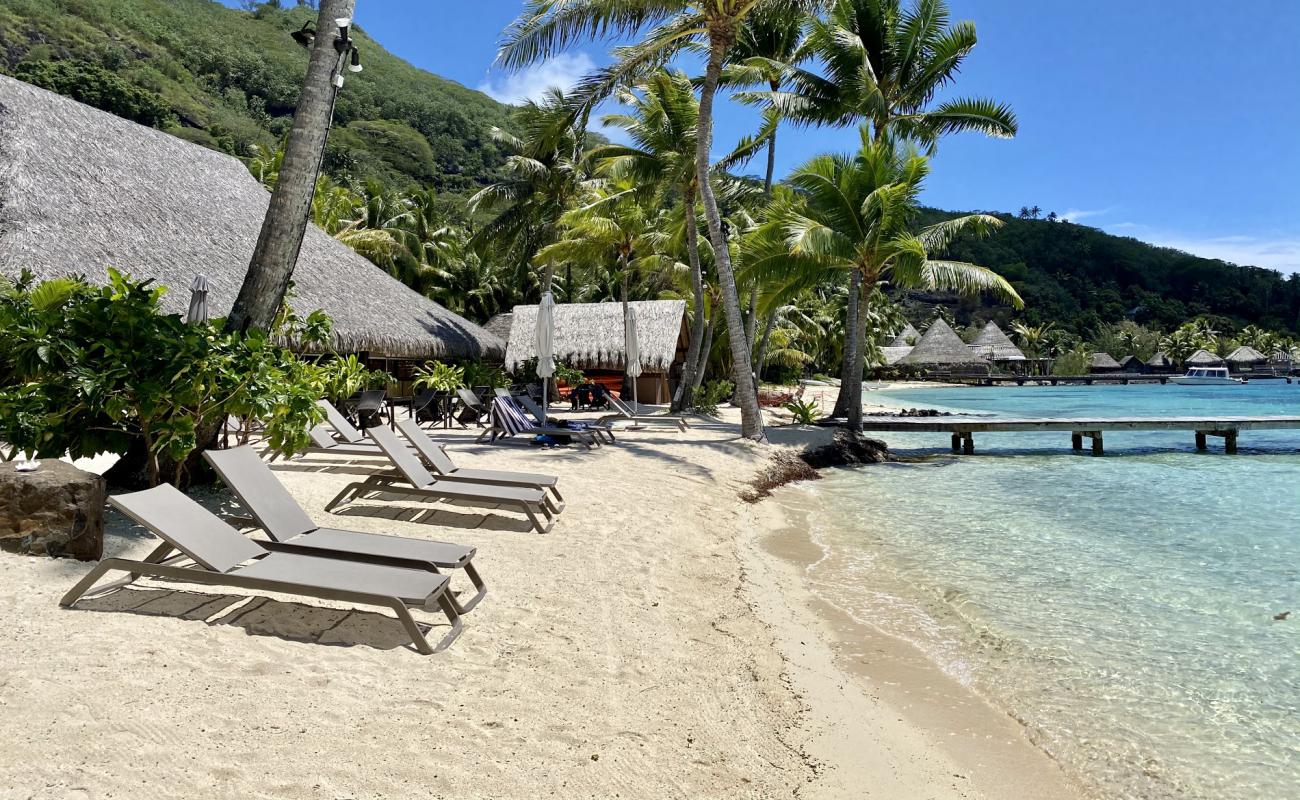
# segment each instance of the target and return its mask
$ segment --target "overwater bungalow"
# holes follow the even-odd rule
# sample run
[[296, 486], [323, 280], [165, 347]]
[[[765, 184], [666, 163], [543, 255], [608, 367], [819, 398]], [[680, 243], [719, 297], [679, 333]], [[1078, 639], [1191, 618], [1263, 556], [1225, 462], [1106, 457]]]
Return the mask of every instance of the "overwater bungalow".
[[[103, 284], [109, 266], [169, 288], [161, 304], [167, 312], [185, 313], [192, 281], [200, 273], [209, 280], [208, 304], [214, 318], [227, 314], [240, 289], [269, 203], [270, 194], [238, 159], [137, 124], [8, 77], [0, 76], [0, 274], [14, 278], [27, 268], [39, 279], [76, 275]], [[501, 360], [505, 342], [478, 326], [412, 290], [315, 226], [308, 227], [293, 276], [294, 292], [289, 302], [300, 315], [320, 308], [333, 319], [332, 347], [339, 352], [356, 353], [397, 374], [393, 359], [408, 365], [431, 358]]]
[[1220, 367], [1225, 365], [1224, 359], [1204, 349], [1199, 349], [1185, 360], [1185, 366], [1190, 367]]
[[[554, 305], [554, 359], [584, 372], [588, 378], [607, 385], [620, 385], [626, 365], [625, 332], [622, 304], [617, 302]], [[670, 402], [684, 363], [688, 340], [685, 301], [679, 300], [631, 301], [636, 314], [638, 343], [642, 372], [637, 384], [638, 401], [661, 405]], [[514, 306], [505, 356], [505, 367], [511, 371], [536, 356], [536, 337], [537, 305]]]
[[1250, 372], [1267, 366], [1269, 359], [1266, 355], [1252, 347], [1243, 345], [1232, 352], [1225, 359], [1230, 369], [1235, 372]]
[[1097, 352], [1092, 354], [1091, 360], [1089, 366], [1089, 372], [1093, 374], [1103, 374], [1119, 372], [1122, 366], [1110, 354], [1103, 352]]
[[978, 355], [1000, 366], [1014, 370], [1024, 366], [1028, 360], [1024, 354], [1010, 339], [994, 321], [990, 320], [970, 344], [969, 348]]
[[899, 360], [898, 365], [919, 370], [934, 377], [970, 375], [988, 375], [992, 363], [973, 351], [942, 318], [935, 320], [908, 354]]
[[1173, 372], [1175, 368], [1173, 361], [1162, 351], [1156, 353], [1144, 363], [1145, 371], [1150, 374], [1169, 374]]

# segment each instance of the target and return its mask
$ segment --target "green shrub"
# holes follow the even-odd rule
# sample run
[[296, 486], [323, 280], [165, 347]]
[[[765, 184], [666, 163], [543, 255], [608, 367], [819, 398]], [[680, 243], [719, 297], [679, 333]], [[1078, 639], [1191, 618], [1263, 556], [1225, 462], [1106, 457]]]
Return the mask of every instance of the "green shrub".
[[510, 386], [510, 379], [502, 368], [478, 362], [470, 362], [464, 365], [464, 384], [471, 387], [478, 386], [488, 386], [493, 388]]
[[804, 400], [796, 398], [784, 404], [784, 408], [792, 413], [795, 424], [808, 425], [815, 423], [820, 413], [820, 407], [817, 402], [810, 400]]
[[437, 361], [430, 361], [417, 370], [414, 386], [421, 389], [433, 389], [443, 392], [451, 392], [466, 385], [464, 368]]
[[160, 127], [173, 120], [174, 116], [165, 102], [155, 93], [131, 84], [116, 74], [94, 63], [75, 60], [57, 61], [27, 61], [20, 63], [14, 71], [14, 76], [29, 83], [72, 98], [89, 105], [147, 126]]
[[693, 395], [692, 411], [709, 416], [716, 416], [718, 412], [718, 406], [730, 399], [734, 389], [734, 384], [726, 380], [716, 380], [704, 384]]
[[0, 286], [0, 438], [16, 451], [83, 457], [105, 451], [127, 453], [135, 442], [142, 443], [149, 482], [182, 481], [188, 456], [207, 444], [229, 414], [252, 416], [265, 425], [270, 447], [287, 455], [307, 448], [307, 429], [324, 418], [315, 404], [321, 383], [318, 367], [300, 360], [266, 333], [226, 334], [214, 323], [188, 326], [179, 315], [161, 313], [158, 303], [164, 291], [110, 269], [108, 286], [95, 287], [80, 279], [63, 278], [37, 284], [27, 272], [18, 282]]

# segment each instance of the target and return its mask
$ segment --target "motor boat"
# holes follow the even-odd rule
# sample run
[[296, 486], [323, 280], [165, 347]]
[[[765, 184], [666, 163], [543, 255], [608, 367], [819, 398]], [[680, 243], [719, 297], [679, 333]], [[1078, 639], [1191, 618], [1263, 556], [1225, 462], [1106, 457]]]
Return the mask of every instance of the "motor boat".
[[1224, 385], [1245, 383], [1245, 379], [1230, 377], [1227, 367], [1195, 367], [1189, 369], [1185, 375], [1170, 378], [1169, 382], [1181, 385]]

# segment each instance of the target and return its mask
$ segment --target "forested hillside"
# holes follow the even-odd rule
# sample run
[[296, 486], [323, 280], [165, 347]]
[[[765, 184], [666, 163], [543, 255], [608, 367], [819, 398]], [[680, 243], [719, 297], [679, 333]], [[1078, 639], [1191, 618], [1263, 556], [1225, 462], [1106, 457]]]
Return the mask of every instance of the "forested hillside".
[[[1019, 218], [1009, 214], [997, 214], [1006, 225], [987, 239], [962, 239], [952, 247], [949, 256], [994, 269], [1011, 281], [1025, 300], [1025, 317], [1034, 322], [1054, 322], [1060, 327], [1087, 336], [1102, 323], [1130, 319], [1150, 327], [1168, 331], [1197, 316], [1220, 317], [1219, 329], [1234, 330], [1250, 324], [1278, 331], [1300, 332], [1300, 276], [1284, 276], [1273, 270], [1229, 264], [1111, 234], [1086, 226], [1067, 222]], [[988, 310], [965, 305], [958, 316], [974, 313], [988, 317]], [[930, 223], [950, 214], [931, 209], [924, 221]]]
[[[255, 12], [235, 10], [209, 0], [4, 0], [0, 5], [0, 71], [201, 144], [247, 158], [254, 147], [273, 148], [289, 128], [308, 53], [289, 36], [316, 12], [287, 2], [283, 10], [266, 3]], [[480, 93], [416, 68], [384, 50], [359, 29], [353, 29], [365, 64], [362, 74], [348, 74], [346, 90], [339, 94], [335, 129], [331, 136], [325, 167], [333, 174], [377, 179], [395, 188], [433, 187], [440, 191], [465, 192], [494, 179], [503, 157], [488, 135], [492, 126], [506, 126], [509, 108]]]

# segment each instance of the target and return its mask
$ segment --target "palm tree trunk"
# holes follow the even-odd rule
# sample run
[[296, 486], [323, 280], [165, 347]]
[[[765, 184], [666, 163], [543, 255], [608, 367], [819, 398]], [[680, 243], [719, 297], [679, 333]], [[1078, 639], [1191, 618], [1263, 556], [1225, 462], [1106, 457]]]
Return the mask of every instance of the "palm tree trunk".
[[754, 364], [757, 379], [761, 380], [764, 368], [766, 355], [777, 311], [773, 310], [766, 317], [763, 332], [758, 346]]
[[694, 305], [687, 352], [679, 385], [670, 411], [677, 412], [690, 408], [694, 389], [698, 384], [696, 377], [702, 370], [700, 365], [702, 344], [705, 335], [706, 319], [704, 304], [704, 284], [698, 246], [698, 231], [695, 213], [695, 190], [693, 185], [688, 185], [683, 191], [686, 241], [691, 274]]
[[698, 367], [694, 380], [693, 391], [698, 391], [707, 376], [707, 369], [716, 326], [716, 312], [708, 320], [702, 344], [702, 351], [700, 355]]
[[848, 426], [851, 431], [861, 431], [863, 414], [862, 405], [862, 378], [865, 366], [865, 344], [868, 315], [866, 306], [868, 298], [875, 285], [875, 281], [860, 280], [858, 307], [858, 324], [854, 332], [855, 348], [853, 373], [856, 377], [850, 387], [849, 406], [847, 416]]
[[[757, 348], [753, 353], [753, 360], [752, 365], [756, 383], [761, 382], [767, 347], [775, 318], [775, 309], [766, 316], [761, 340]], [[764, 183], [764, 196], [770, 203], [774, 178], [776, 146], [776, 131], [774, 127], [767, 144], [767, 159]], [[757, 282], [751, 297], [751, 318], [756, 312]], [[779, 84], [774, 81], [769, 81], [770, 90], [774, 93], [779, 89]]]
[[697, 133], [696, 173], [714, 253], [733, 364], [736, 403], [742, 412], [741, 437], [765, 442], [761, 413], [750, 367], [751, 360], [733, 271], [722, 230], [721, 219], [709, 179], [713, 105], [724, 58], [735, 38], [734, 24], [716, 26], [710, 30], [710, 53], [701, 92]]
[[341, 58], [335, 48], [336, 30], [334, 19], [352, 16], [354, 0], [321, 0], [317, 23], [317, 35], [311, 50], [306, 76], [299, 97], [280, 172], [245, 279], [226, 322], [226, 331], [266, 330], [270, 328], [282, 304], [305, 235], [316, 182], [332, 117], [336, 90], [334, 81]]
[[856, 362], [857, 336], [853, 334], [858, 328], [861, 273], [855, 269], [850, 276], [844, 331], [845, 342], [841, 372], [841, 385], [832, 414], [835, 417], [847, 417], [852, 399], [851, 394], [851, 384], [861, 382], [860, 372], [855, 382], [853, 378], [853, 366]]

